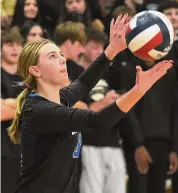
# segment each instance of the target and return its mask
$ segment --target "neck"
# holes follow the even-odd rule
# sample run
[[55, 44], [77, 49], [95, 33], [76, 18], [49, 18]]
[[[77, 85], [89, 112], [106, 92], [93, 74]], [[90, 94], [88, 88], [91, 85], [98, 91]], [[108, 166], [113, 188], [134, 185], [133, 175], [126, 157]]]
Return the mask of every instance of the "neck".
[[91, 65], [91, 61], [84, 55], [82, 55], [78, 63], [85, 69], [86, 69]]
[[44, 83], [44, 84], [39, 83], [41, 84], [37, 84], [37, 89], [36, 93], [50, 101], [51, 101], [58, 104], [60, 103], [60, 96], [59, 92], [60, 90], [59, 86], [52, 86], [48, 84]]
[[68, 60], [73, 60], [72, 56], [71, 55], [71, 50], [63, 44], [64, 45], [62, 45], [59, 47], [63, 53], [67, 61]]
[[2, 64], [1, 65], [4, 70], [10, 74], [16, 74], [17, 72], [17, 64], [10, 64], [3, 60], [2, 59]]

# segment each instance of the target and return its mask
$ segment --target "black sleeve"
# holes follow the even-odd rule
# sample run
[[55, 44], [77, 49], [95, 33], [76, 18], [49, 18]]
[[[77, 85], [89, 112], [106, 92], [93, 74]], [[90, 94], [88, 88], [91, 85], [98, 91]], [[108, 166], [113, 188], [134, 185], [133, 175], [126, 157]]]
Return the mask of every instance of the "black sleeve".
[[90, 91], [98, 82], [101, 78], [105, 72], [105, 71], [110, 64], [111, 62], [105, 55], [104, 53], [94, 61], [87, 70], [84, 71], [76, 81], [75, 81], [69, 86], [61, 90], [67, 99], [70, 106], [71, 106], [88, 95]]
[[30, 126], [30, 129], [34, 132], [40, 133], [61, 132], [73, 132], [71, 131], [84, 132], [91, 131], [94, 129], [101, 128], [108, 129], [112, 127], [123, 117], [125, 113], [120, 110], [117, 106], [116, 103], [111, 104], [111, 105], [99, 112], [94, 112], [89, 110], [85, 110], [69, 108], [60, 105], [47, 101], [42, 101], [33, 112], [33, 115], [29, 122]]

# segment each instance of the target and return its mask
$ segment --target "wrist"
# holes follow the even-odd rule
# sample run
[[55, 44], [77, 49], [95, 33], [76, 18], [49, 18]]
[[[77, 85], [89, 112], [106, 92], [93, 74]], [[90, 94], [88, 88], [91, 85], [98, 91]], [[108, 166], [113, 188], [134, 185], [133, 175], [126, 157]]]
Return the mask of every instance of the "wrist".
[[115, 49], [110, 45], [109, 45], [104, 52], [105, 52], [106, 57], [110, 60], [114, 60], [112, 59], [119, 53], [115, 51], [117, 50]]

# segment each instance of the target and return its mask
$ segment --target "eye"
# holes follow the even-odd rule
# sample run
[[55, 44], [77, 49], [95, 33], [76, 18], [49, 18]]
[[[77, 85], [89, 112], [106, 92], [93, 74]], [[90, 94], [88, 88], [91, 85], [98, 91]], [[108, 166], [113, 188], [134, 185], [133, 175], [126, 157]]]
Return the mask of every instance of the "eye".
[[52, 54], [50, 57], [50, 59], [54, 59], [56, 57], [55, 54]]
[[64, 57], [64, 54], [62, 53], [59, 54], [63, 57]]

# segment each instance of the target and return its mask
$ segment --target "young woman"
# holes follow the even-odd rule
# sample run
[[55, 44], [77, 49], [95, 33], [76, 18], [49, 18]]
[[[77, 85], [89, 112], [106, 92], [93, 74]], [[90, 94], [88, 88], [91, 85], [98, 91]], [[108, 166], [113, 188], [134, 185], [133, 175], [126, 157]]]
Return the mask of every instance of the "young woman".
[[38, 1], [36, 0], [17, 0], [17, 2], [15, 8], [14, 15], [12, 21], [12, 26], [16, 26], [21, 27], [25, 22], [30, 21], [37, 22], [41, 24], [40, 14], [39, 9]]
[[47, 39], [51, 39], [49, 34], [46, 29], [45, 29], [39, 24], [35, 22], [31, 21], [27, 22], [21, 27], [20, 32], [21, 30], [21, 35], [22, 35], [25, 41], [25, 42], [32, 41], [36, 41], [44, 38]]
[[118, 100], [106, 108], [99, 112], [71, 108], [74, 104], [88, 94], [90, 91], [100, 79], [106, 68], [110, 64], [112, 59], [120, 52], [126, 48], [125, 34], [127, 27], [126, 21], [127, 15], [122, 16], [120, 15], [115, 22], [112, 19], [111, 26], [110, 43], [103, 54], [75, 81], [69, 86], [65, 88], [62, 87], [68, 80], [68, 76], [66, 68], [66, 60], [57, 46], [48, 40], [43, 40], [27, 43], [24, 47], [19, 60], [19, 73], [25, 80], [27, 87], [19, 96], [17, 100], [17, 109], [14, 121], [8, 131], [12, 141], [21, 144], [21, 167], [20, 178], [15, 188], [14, 192], [25, 193], [70, 193], [75, 192], [77, 176], [77, 159], [79, 155], [82, 141], [81, 132], [91, 131], [101, 127], [107, 129], [113, 127], [133, 106], [150, 88], [156, 81], [166, 74], [167, 70], [172, 67], [172, 61], [165, 61], [158, 64], [148, 71], [142, 72], [141, 68], [137, 66], [137, 74], [136, 85], [127, 93]]

